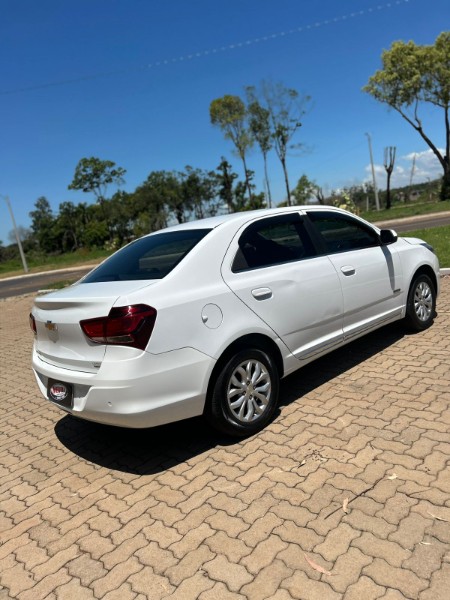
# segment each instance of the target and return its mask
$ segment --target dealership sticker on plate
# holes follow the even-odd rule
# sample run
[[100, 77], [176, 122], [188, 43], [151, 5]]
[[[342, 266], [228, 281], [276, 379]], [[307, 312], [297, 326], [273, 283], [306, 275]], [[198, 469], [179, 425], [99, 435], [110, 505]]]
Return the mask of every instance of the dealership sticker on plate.
[[60, 382], [54, 382], [49, 382], [48, 391], [48, 395], [49, 399], [53, 401], [63, 405], [70, 406], [71, 403], [72, 393], [71, 385]]

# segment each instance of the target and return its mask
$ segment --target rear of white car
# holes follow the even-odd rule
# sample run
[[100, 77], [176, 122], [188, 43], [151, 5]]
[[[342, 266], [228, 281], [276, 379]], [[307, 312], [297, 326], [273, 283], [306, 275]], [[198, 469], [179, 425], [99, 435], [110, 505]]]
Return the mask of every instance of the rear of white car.
[[[204, 390], [210, 369], [211, 358], [189, 347], [154, 355], [146, 349], [157, 318], [156, 309], [144, 304], [130, 304], [130, 293], [124, 297], [119, 295], [124, 282], [109, 284], [78, 284], [60, 292], [36, 299], [33, 315], [36, 329], [36, 340], [33, 352], [33, 365], [41, 392], [66, 410], [87, 419], [117, 425], [136, 427], [144, 427], [189, 417], [202, 411]], [[144, 329], [145, 348], [119, 344], [137, 328], [141, 338]], [[108, 297], [87, 301], [83, 297], [86, 293], [86, 287], [99, 287], [108, 287]], [[68, 397], [55, 397], [51, 386], [55, 386], [61, 396], [61, 384], [67, 387]], [[103, 339], [95, 335], [99, 327], [111, 335]], [[139, 311], [132, 315], [134, 306]], [[152, 286], [147, 285], [147, 294]]]

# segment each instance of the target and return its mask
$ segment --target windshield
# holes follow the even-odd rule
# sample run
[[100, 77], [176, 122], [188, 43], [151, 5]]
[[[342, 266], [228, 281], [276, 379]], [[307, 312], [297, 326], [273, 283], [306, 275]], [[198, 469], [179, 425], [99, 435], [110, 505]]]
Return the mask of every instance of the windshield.
[[126, 246], [113, 255], [91, 273], [86, 276], [81, 283], [92, 283], [112, 281], [135, 280], [160, 279], [166, 276], [211, 229], [189, 229], [189, 230], [160, 233], [139, 239]]

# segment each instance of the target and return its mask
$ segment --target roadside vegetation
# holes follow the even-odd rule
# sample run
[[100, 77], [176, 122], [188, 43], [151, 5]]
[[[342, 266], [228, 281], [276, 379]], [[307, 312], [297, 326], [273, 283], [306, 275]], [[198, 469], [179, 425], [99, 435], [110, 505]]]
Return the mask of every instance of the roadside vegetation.
[[[27, 254], [27, 262], [30, 273], [36, 273], [42, 271], [47, 271], [77, 266], [89, 265], [93, 265], [98, 263], [111, 254], [111, 251], [100, 249], [94, 249], [90, 250], [82, 249], [77, 251], [56, 255]], [[23, 275], [23, 267], [19, 256], [0, 263], [0, 279], [19, 275]]]

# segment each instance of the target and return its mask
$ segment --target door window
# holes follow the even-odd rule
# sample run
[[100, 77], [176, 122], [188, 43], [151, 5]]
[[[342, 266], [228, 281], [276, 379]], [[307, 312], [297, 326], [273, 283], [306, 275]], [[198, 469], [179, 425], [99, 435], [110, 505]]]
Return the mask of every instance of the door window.
[[232, 271], [236, 273], [245, 270], [270, 266], [310, 257], [314, 255], [314, 247], [304, 227], [301, 217], [297, 214], [290, 214], [262, 219], [248, 226], [239, 239], [239, 249], [232, 264]]
[[315, 212], [311, 211], [307, 215], [314, 225], [325, 245], [327, 253], [331, 254], [360, 249], [379, 246], [380, 244], [379, 238], [375, 231], [355, 219], [344, 215], [319, 211]]

